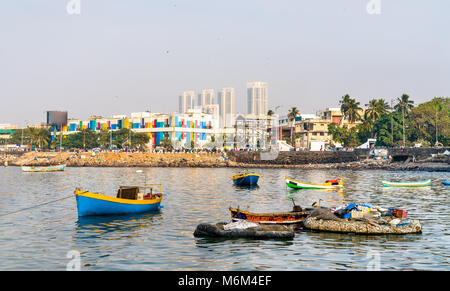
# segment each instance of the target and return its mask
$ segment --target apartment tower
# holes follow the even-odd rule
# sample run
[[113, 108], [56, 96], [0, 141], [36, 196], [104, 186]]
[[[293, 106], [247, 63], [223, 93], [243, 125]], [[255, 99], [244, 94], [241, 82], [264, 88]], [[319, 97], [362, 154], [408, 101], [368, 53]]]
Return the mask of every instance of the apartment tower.
[[233, 126], [235, 110], [235, 92], [234, 88], [224, 88], [219, 92], [218, 93], [219, 115], [220, 125], [222, 127], [231, 127]]
[[193, 91], [184, 91], [179, 97], [179, 113], [186, 113], [188, 109], [194, 109], [195, 92]]
[[214, 104], [214, 89], [203, 89], [199, 95], [198, 93], [198, 99], [197, 106], [201, 106], [203, 107], [207, 105], [211, 105]]
[[254, 115], [266, 115], [268, 111], [268, 97], [267, 82], [247, 82], [247, 113]]

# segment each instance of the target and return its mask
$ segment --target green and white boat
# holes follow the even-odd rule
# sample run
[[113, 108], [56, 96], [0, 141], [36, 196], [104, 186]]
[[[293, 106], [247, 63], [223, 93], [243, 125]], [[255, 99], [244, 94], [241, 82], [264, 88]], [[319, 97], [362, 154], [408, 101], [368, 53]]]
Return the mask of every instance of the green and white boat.
[[328, 180], [324, 182], [326, 183], [320, 184], [315, 184], [298, 181], [290, 178], [286, 176], [285, 178], [286, 184], [288, 187], [296, 189], [327, 189], [342, 188], [343, 186], [343, 181], [342, 176], [339, 181], [338, 179], [334, 180]]
[[422, 187], [429, 186], [431, 185], [431, 181], [430, 179], [425, 181], [409, 182], [398, 182], [382, 181], [384, 187]]

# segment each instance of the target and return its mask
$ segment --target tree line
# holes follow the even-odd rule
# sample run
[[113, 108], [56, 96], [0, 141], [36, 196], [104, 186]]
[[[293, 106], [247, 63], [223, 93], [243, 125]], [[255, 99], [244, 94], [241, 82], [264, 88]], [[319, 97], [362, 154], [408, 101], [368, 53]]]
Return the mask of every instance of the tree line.
[[61, 147], [65, 149], [88, 149], [99, 148], [108, 149], [112, 148], [123, 149], [146, 150], [149, 140], [149, 136], [144, 133], [137, 133], [129, 129], [122, 129], [115, 131], [102, 130], [99, 132], [93, 131], [89, 129], [84, 129], [75, 133], [67, 135], [61, 135], [61, 133], [55, 133], [52, 141], [52, 133], [44, 128], [26, 127], [28, 128], [17, 130], [15, 131], [7, 143], [21, 145], [28, 145], [33, 148], [42, 150], [49, 149], [57, 149]]
[[396, 105], [387, 103], [384, 99], [371, 99], [364, 110], [358, 102], [347, 94], [340, 101], [340, 107], [344, 118], [348, 120], [349, 126], [345, 125], [341, 126], [332, 122], [328, 127], [329, 134], [333, 135], [333, 140], [340, 143], [345, 146], [355, 147], [367, 141], [368, 138], [376, 138], [376, 146], [412, 146], [419, 143], [425, 146], [441, 145], [446, 146], [450, 146], [450, 98], [446, 97], [436, 97], [429, 101], [415, 106], [414, 103], [406, 93], [394, 100]]
[[[347, 94], [343, 96], [339, 102], [341, 111], [343, 115], [343, 119], [347, 120], [348, 124], [342, 124], [332, 123], [328, 125], [328, 134], [332, 135], [333, 142], [342, 144], [344, 146], [355, 147], [364, 143], [370, 138], [376, 138], [376, 146], [384, 146], [388, 147], [399, 146], [412, 146], [419, 143], [423, 146], [432, 146], [437, 145], [450, 146], [450, 97], [436, 97], [429, 101], [415, 106], [413, 101], [406, 93], [396, 99], [394, 105], [393, 99], [390, 104], [383, 98], [370, 100], [363, 109], [359, 101]], [[289, 111], [287, 116], [290, 124], [290, 137], [284, 138], [295, 147], [295, 141], [297, 137], [294, 133], [295, 129], [295, 118], [301, 114], [297, 107], [292, 107]], [[269, 110], [268, 115], [272, 115], [273, 111]]]

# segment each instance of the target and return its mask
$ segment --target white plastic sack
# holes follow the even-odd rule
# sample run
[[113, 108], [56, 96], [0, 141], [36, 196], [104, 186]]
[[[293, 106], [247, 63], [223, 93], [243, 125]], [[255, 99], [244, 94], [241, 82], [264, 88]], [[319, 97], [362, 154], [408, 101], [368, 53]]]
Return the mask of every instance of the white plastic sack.
[[223, 227], [224, 230], [238, 229], [257, 228], [258, 226], [258, 224], [244, 220], [240, 220], [236, 222], [232, 222], [225, 225]]

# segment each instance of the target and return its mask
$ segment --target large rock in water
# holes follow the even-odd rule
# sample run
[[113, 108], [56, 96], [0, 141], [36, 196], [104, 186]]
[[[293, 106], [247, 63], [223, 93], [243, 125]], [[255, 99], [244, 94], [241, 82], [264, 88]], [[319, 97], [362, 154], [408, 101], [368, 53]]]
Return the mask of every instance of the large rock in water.
[[346, 233], [367, 234], [400, 234], [421, 233], [421, 226], [419, 220], [413, 220], [405, 219], [396, 224], [384, 223], [377, 223], [376, 221], [368, 220], [358, 220], [350, 219], [352, 220], [341, 219], [338, 221], [334, 220], [322, 219], [318, 217], [308, 217], [304, 222], [304, 227], [307, 229], [320, 231]]
[[218, 223], [214, 225], [210, 224], [202, 223], [197, 226], [194, 232], [194, 237], [211, 237], [234, 238], [264, 239], [290, 239], [294, 238], [295, 234], [293, 228], [287, 226], [277, 225], [259, 225], [255, 228], [224, 230], [223, 227], [226, 223]]

